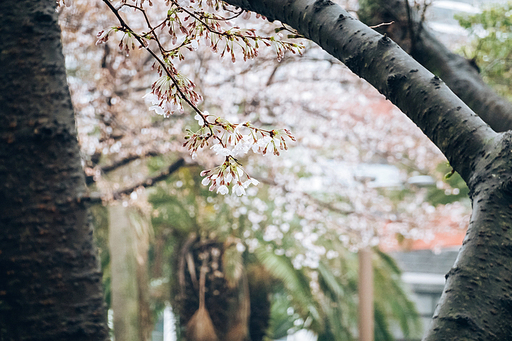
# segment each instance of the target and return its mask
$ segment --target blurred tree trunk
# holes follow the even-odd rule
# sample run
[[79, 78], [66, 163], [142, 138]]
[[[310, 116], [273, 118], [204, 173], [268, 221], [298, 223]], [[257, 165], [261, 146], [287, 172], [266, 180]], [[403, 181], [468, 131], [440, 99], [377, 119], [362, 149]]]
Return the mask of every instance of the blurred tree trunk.
[[[173, 306], [180, 317], [181, 326], [186, 327], [188, 336], [187, 341], [198, 341], [206, 339], [211, 340], [218, 339], [224, 341], [246, 341], [249, 337], [249, 319], [251, 308], [249, 293], [249, 285], [246, 274], [242, 271], [233, 283], [226, 279], [231, 277], [226, 268], [231, 267], [225, 263], [234, 261], [226, 253], [225, 244], [214, 240], [199, 240], [195, 234], [190, 234], [181, 247], [177, 269], [178, 274], [174, 277], [172, 285], [174, 290], [172, 297]], [[200, 276], [202, 268], [206, 269], [204, 285], [204, 296], [205, 302], [204, 307], [200, 308], [200, 299], [201, 293]], [[205, 311], [210, 318], [210, 322], [200, 321], [194, 318], [197, 312], [202, 310], [203, 317]], [[203, 267], [203, 260], [208, 258]], [[209, 335], [205, 335], [204, 330], [207, 330]]]
[[136, 271], [135, 244], [135, 238], [128, 214], [128, 209], [120, 204], [109, 206], [109, 243], [111, 267], [111, 307], [114, 313], [113, 327], [115, 340], [132, 341], [139, 341], [138, 300], [138, 295]]
[[372, 255], [372, 251], [370, 247], [358, 250], [359, 266], [358, 295], [359, 297], [359, 341], [374, 341], [374, 295]]
[[142, 341], [149, 340], [152, 328], [149, 306], [149, 294], [147, 266], [147, 259], [149, 244], [149, 228], [147, 219], [133, 209], [118, 204], [109, 206], [109, 244], [111, 264], [111, 286], [112, 300], [111, 304], [114, 314], [114, 333], [116, 340], [131, 341]]
[[85, 192], [85, 182], [80, 160], [72, 105], [66, 81], [66, 75], [54, 0], [1, 0], [0, 6], [0, 149], [0, 340], [105, 340], [108, 335], [104, 307], [100, 271], [85, 203], [81, 199]]
[[139, 305], [138, 314], [140, 329], [140, 341], [151, 340], [151, 333], [154, 327], [152, 319], [149, 301], [150, 301], [149, 280], [148, 255], [151, 230], [151, 221], [150, 217], [146, 216], [142, 213], [137, 212], [133, 217], [132, 222], [135, 228], [136, 238], [136, 265], [137, 271], [136, 276], [137, 280], [138, 298]]
[[268, 329], [270, 320], [271, 308], [270, 295], [272, 283], [270, 275], [265, 270], [263, 266], [252, 264], [246, 264], [250, 298], [250, 308], [249, 329], [250, 341], [262, 341], [264, 338]]

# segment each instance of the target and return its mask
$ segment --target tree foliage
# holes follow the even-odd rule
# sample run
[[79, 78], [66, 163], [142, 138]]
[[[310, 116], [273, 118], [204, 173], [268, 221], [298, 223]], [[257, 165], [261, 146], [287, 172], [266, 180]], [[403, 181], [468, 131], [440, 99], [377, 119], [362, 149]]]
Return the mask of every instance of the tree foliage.
[[472, 58], [479, 67], [482, 76], [497, 92], [511, 100], [510, 85], [512, 59], [511, 55], [512, 47], [512, 35], [511, 31], [512, 23], [512, 3], [489, 5], [484, 7], [482, 13], [469, 16], [458, 16], [459, 22], [462, 26], [468, 30], [473, 40], [472, 46], [468, 48], [464, 48], [464, 52]]

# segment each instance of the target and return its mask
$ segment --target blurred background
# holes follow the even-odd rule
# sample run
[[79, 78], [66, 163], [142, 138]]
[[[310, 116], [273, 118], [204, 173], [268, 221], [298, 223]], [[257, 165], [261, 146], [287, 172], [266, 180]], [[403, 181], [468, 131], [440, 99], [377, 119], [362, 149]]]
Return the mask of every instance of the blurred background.
[[[60, 13], [69, 82], [75, 109], [83, 163], [93, 203], [91, 209], [104, 277], [105, 294], [113, 340], [167, 341], [200, 339], [199, 331], [211, 334], [208, 340], [357, 340], [361, 266], [357, 253], [369, 252], [372, 276], [374, 340], [420, 340], [444, 287], [444, 276], [453, 264], [464, 236], [470, 211], [467, 187], [440, 153], [412, 122], [373, 88], [311, 42], [301, 41], [306, 47], [302, 56], [287, 53], [279, 62], [271, 49], [260, 49], [259, 56], [249, 61], [224, 59], [200, 42], [197, 50], [186, 52], [176, 67], [196, 84], [196, 90], [204, 97], [199, 108], [238, 124], [247, 121], [265, 129], [289, 128], [297, 139], [279, 156], [264, 156], [250, 153], [239, 161], [259, 185], [248, 188], [246, 196], [219, 195], [201, 184], [200, 172], [222, 163], [222, 159], [207, 148], [193, 159], [183, 146], [186, 129], [199, 129], [190, 107], [167, 118], [150, 111], [143, 97], [158, 77], [153, 67], [154, 60], [144, 49], [120, 50], [118, 45], [123, 33], [113, 34], [107, 43], [95, 45], [97, 32], [116, 25], [115, 18], [101, 1], [75, 0]], [[503, 1], [434, 1], [409, 3], [424, 14], [427, 25], [445, 45], [477, 63], [485, 80], [503, 95], [510, 98], [510, 5]], [[260, 35], [275, 35], [275, 24], [254, 17], [235, 20], [239, 27], [257, 28]], [[145, 19], [131, 10], [123, 12], [133, 30], [144, 31]], [[165, 5], [155, 2], [148, 10], [156, 22], [166, 17]], [[337, 1], [357, 17], [358, 1]], [[162, 35], [162, 42], [171, 43], [172, 38]]]

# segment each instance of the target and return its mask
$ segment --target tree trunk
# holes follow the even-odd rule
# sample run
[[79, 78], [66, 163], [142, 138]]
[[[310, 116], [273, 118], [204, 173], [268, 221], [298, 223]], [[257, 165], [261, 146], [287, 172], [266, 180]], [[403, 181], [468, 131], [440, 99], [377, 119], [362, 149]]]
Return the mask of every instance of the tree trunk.
[[468, 232], [456, 263], [447, 276], [447, 285], [425, 340], [512, 340], [512, 297], [510, 293], [512, 288], [512, 132], [497, 134], [488, 126], [441, 81], [409, 56], [387, 37], [382, 36], [360, 22], [329, 0], [226, 0], [231, 4], [256, 12], [271, 20], [278, 20], [288, 24], [306, 37], [312, 40], [341, 61], [355, 73], [368, 81], [413, 120], [447, 157], [453, 167], [468, 184], [473, 205], [473, 213]]
[[109, 245], [111, 265], [111, 292], [112, 299], [111, 306], [113, 310], [114, 316], [113, 326], [115, 339], [125, 341], [140, 341], [140, 332], [138, 315], [139, 305], [137, 280], [136, 237], [129, 217], [128, 209], [120, 204], [109, 206]]
[[135, 230], [136, 243], [137, 277], [138, 303], [139, 337], [139, 341], [144, 341], [151, 340], [151, 334], [154, 328], [150, 306], [150, 279], [149, 275], [148, 262], [150, 238], [152, 228], [151, 223], [151, 218], [141, 212], [136, 212], [131, 220]]
[[108, 334], [106, 324], [100, 271], [86, 207], [81, 199], [85, 191], [83, 171], [81, 167], [72, 106], [67, 84], [54, 0], [1, 0], [0, 6], [0, 152], [0, 340], [105, 340]]
[[372, 255], [372, 251], [370, 247], [360, 249], [358, 253], [359, 265], [358, 295], [359, 299], [359, 341], [374, 341], [374, 292]]
[[512, 216], [512, 179], [511, 175], [512, 163], [512, 134], [509, 132], [487, 142], [487, 149], [475, 164], [473, 176], [467, 180], [473, 207], [472, 215], [467, 234], [455, 264], [446, 276], [447, 283], [425, 340], [512, 340], [512, 327], [509, 322], [512, 318], [512, 232], [511, 228]]
[[407, 1], [401, 0], [365, 0], [360, 2], [361, 9], [358, 13], [362, 21], [369, 25], [376, 25], [393, 21], [392, 25], [381, 26], [378, 32], [385, 33], [421, 64], [444, 81], [456, 95], [462, 99], [466, 104], [497, 132], [502, 132], [512, 129], [512, 104], [492, 90], [483, 80], [474, 62], [452, 52], [439, 41], [434, 36], [422, 21], [422, 15], [413, 7], [407, 7]]

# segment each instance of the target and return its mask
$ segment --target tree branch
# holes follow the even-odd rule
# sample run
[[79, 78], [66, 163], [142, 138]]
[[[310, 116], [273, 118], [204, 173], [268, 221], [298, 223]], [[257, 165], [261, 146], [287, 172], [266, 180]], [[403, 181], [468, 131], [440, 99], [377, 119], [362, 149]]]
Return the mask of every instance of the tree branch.
[[351, 16], [339, 6], [328, 0], [297, 0], [292, 2], [284, 0], [263, 0], [259, 1], [239, 0], [228, 0], [227, 3], [258, 13], [272, 20], [279, 20], [291, 26], [301, 34], [319, 44], [322, 48], [341, 61], [355, 73], [366, 80], [396, 105], [421, 128], [424, 133], [436, 144], [463, 178], [467, 181], [472, 173], [476, 156], [484, 148], [485, 142], [497, 135], [481, 119], [440, 80], [419, 64], [388, 38], [379, 34]]
[[150, 150], [145, 153], [141, 154], [138, 154], [134, 153], [130, 154], [124, 158], [119, 160], [117, 160], [108, 165], [103, 166], [102, 165], [101, 170], [103, 173], [107, 173], [115, 170], [131, 162], [142, 158], [158, 156], [162, 154], [157, 151], [153, 150]]
[[[153, 157], [158, 156], [163, 154], [155, 150], [150, 150], [145, 153], [138, 154], [132, 153], [123, 158], [117, 160], [107, 165], [100, 167], [100, 172], [105, 174], [111, 172], [136, 160], [141, 159], [148, 157]], [[95, 182], [93, 176], [86, 176], [86, 185], [89, 186]]]
[[156, 175], [148, 178], [132, 186], [116, 192], [114, 195], [114, 199], [120, 197], [120, 196], [129, 194], [139, 187], [151, 187], [156, 183], [163, 180], [168, 179], [169, 175], [173, 173], [183, 166], [185, 162], [184, 159], [180, 158], [166, 169], [162, 171]]
[[[443, 79], [453, 92], [460, 98], [476, 113], [498, 133], [512, 129], [512, 104], [498, 94], [484, 82], [478, 70], [472, 61], [452, 52], [438, 40], [434, 36], [423, 22], [419, 13], [407, 5], [407, 1], [401, 0], [396, 0], [391, 3], [385, 0], [366, 0], [361, 5], [361, 9], [358, 13], [362, 21], [369, 25], [385, 21], [395, 21], [394, 27], [383, 27], [379, 31], [386, 34], [408, 52], [420, 63], [429, 70]], [[414, 35], [410, 35], [411, 27], [417, 27]]]
[[[131, 194], [135, 190], [140, 187], [148, 188], [154, 185], [158, 182], [166, 179], [173, 173], [185, 165], [185, 161], [182, 157], [172, 164], [166, 169], [151, 177], [146, 178], [146, 179], [136, 184], [113, 193], [113, 198], [117, 200], [121, 198], [122, 196]], [[83, 197], [82, 200], [86, 201], [92, 204], [97, 204], [102, 202], [102, 198], [103, 197], [99, 196], [92, 195], [88, 197]]]

